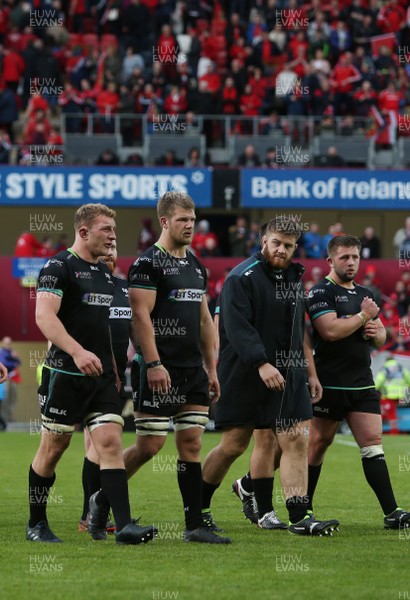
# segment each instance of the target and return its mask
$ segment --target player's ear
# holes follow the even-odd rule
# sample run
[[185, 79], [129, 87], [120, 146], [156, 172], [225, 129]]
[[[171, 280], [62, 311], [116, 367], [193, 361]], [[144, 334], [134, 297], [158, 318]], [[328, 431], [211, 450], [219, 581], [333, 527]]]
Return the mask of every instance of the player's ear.
[[333, 260], [331, 256], [328, 256], [326, 259], [326, 260], [330, 267], [332, 267], [333, 263]]
[[83, 226], [79, 228], [78, 232], [80, 237], [85, 240], [88, 238], [88, 228], [85, 226]]
[[267, 236], [265, 235], [263, 235], [261, 239], [261, 243], [262, 247], [266, 245], [267, 241]]
[[163, 217], [160, 217], [160, 222], [161, 228], [168, 228], [168, 220], [165, 216], [161, 216]]

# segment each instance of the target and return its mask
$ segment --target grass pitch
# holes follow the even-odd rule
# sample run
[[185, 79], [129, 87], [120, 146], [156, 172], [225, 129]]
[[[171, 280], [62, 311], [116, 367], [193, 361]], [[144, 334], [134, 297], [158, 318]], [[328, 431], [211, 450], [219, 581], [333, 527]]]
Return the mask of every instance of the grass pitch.
[[[340, 532], [331, 538], [304, 538], [291, 535], [286, 531], [266, 531], [258, 529], [243, 518], [240, 501], [230, 492], [231, 481], [247, 471], [250, 450], [237, 461], [214, 497], [213, 508], [214, 519], [234, 541], [231, 546], [213, 546], [184, 543], [181, 539], [184, 526], [181, 500], [176, 479], [176, 457], [173, 436], [169, 435], [166, 445], [158, 457], [142, 469], [129, 483], [133, 517], [142, 516], [142, 524], [155, 523], [159, 528], [159, 537], [153, 542], [139, 546], [116, 546], [112, 536], [105, 542], [95, 542], [85, 533], [77, 533], [77, 525], [82, 505], [81, 470], [83, 455], [82, 434], [75, 434], [70, 447], [60, 463], [51, 496], [48, 515], [52, 530], [64, 540], [64, 544], [38, 544], [25, 541], [25, 528], [28, 516], [28, 467], [38, 446], [38, 436], [20, 433], [0, 434], [0, 452], [2, 467], [0, 534], [1, 597], [5, 599], [61, 599], [182, 600], [347, 599], [410, 600], [410, 531], [384, 531], [381, 510], [362, 474], [359, 453], [348, 436], [340, 436], [329, 451], [315, 499], [315, 513], [318, 518], [338, 518], [341, 522]], [[408, 436], [386, 436], [384, 445], [398, 504], [410, 510], [410, 449]], [[275, 481], [274, 505], [283, 520], [288, 520], [278, 476]], [[207, 433], [204, 437], [203, 456], [218, 443], [219, 435]], [[124, 434], [124, 445], [132, 444], [133, 434]]]

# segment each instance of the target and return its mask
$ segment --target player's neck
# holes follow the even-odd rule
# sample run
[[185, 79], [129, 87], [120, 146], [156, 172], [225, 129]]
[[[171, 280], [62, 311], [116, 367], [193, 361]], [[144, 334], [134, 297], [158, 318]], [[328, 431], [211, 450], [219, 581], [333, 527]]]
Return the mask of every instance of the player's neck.
[[334, 271], [331, 271], [328, 276], [328, 278], [338, 285], [345, 288], [352, 289], [355, 287], [353, 280], [346, 282], [341, 280], [338, 276]]
[[95, 257], [91, 255], [87, 248], [86, 248], [81, 244], [74, 242], [74, 243], [69, 249], [68, 247], [68, 251], [74, 254], [78, 257], [87, 262], [95, 264], [99, 262], [99, 256]]
[[186, 258], [186, 253], [187, 245], [175, 245], [170, 238], [162, 233], [157, 243], [157, 245], [173, 256], [179, 258]]

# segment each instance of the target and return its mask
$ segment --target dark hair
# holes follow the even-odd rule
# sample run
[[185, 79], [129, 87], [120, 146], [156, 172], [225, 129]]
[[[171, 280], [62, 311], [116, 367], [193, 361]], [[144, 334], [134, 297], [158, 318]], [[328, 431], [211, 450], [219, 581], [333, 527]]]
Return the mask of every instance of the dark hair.
[[262, 238], [266, 233], [267, 228], [268, 224], [268, 222], [266, 222], [261, 226], [260, 231], [260, 237]]
[[361, 247], [361, 243], [358, 237], [349, 235], [343, 235], [341, 236], [335, 236], [332, 238], [330, 240], [327, 247], [328, 255], [330, 255], [335, 252], [337, 248], [344, 247], [350, 248], [355, 246], [360, 252]]
[[286, 236], [293, 237], [296, 242], [299, 238], [301, 234], [301, 226], [295, 219], [292, 215], [278, 215], [267, 223], [266, 230], [264, 235], [268, 235], [273, 232], [281, 233]]

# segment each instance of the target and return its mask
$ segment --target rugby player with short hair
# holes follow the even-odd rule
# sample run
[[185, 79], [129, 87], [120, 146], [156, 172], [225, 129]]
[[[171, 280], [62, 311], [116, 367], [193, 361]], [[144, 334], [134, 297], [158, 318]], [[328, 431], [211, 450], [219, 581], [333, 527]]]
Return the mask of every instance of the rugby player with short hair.
[[35, 542], [62, 542], [49, 527], [46, 511], [48, 497], [55, 480], [55, 471], [57, 464], [70, 442], [75, 424], [84, 421], [100, 459], [101, 485], [111, 504], [117, 529], [116, 542], [123, 544], [137, 544], [152, 539], [156, 531], [154, 527], [140, 527], [131, 519], [126, 472], [124, 466], [121, 438], [123, 423], [114, 369], [109, 328], [109, 308], [113, 297], [114, 283], [107, 266], [99, 261], [100, 257], [108, 254], [116, 235], [115, 212], [103, 204], [85, 204], [77, 210], [74, 217], [75, 239], [73, 246], [50, 259], [39, 273], [36, 308], [36, 323], [51, 345], [46, 359], [39, 393], [43, 425], [40, 446], [29, 470], [29, 492], [30, 518], [26, 532], [26, 539]]
[[[184, 193], [171, 191], [160, 197], [157, 208], [161, 231], [160, 239], [139, 257], [130, 268], [128, 276], [130, 299], [135, 330], [139, 345], [132, 367], [132, 382], [137, 436], [135, 445], [124, 451], [124, 460], [129, 477], [160, 451], [165, 442], [171, 417], [173, 418], [178, 455], [177, 466], [177, 478], [183, 502], [185, 518], [184, 541], [206, 543], [230, 543], [229, 538], [219, 537], [204, 524], [201, 508], [202, 476], [200, 457], [202, 434], [208, 419], [209, 397], [216, 401], [220, 392], [215, 363], [213, 325], [206, 299], [207, 276], [205, 268], [187, 248], [193, 239], [195, 220], [195, 206], [191, 197]], [[90, 518], [98, 519], [101, 527], [105, 526], [109, 504], [100, 491], [90, 500]]]
[[[225, 280], [221, 295], [221, 306], [219, 326], [220, 346], [218, 373], [221, 383], [221, 397], [216, 406], [215, 423], [222, 431], [221, 443], [207, 455], [203, 469], [203, 508], [210, 510], [211, 499], [234, 461], [245, 451], [255, 429], [273, 429], [281, 453], [281, 479], [286, 497], [286, 504], [289, 514], [289, 532], [301, 535], [328, 535], [339, 525], [338, 521], [318, 521], [307, 511], [307, 446], [309, 423], [312, 414], [311, 401], [308, 391], [306, 369], [309, 375], [311, 388], [316, 390], [320, 388], [311, 354], [305, 340], [303, 287], [301, 281], [305, 267], [292, 261], [300, 233], [295, 223], [277, 218], [270, 221], [262, 240], [262, 250], [233, 269]], [[272, 506], [273, 466], [273, 452], [270, 447], [265, 461], [261, 455], [256, 467], [257, 475], [252, 481], [259, 512], [258, 524], [265, 529], [279, 523]], [[299, 357], [299, 361], [291, 359], [280, 364], [283, 356]], [[296, 293], [289, 295], [282, 294], [285, 285]]]
[[[132, 313], [129, 305], [128, 288], [127, 282], [122, 278], [115, 276], [115, 272], [117, 261], [117, 250], [116, 241], [113, 241], [108, 254], [101, 258], [108, 266], [115, 284], [113, 298], [110, 307], [110, 321], [109, 321], [113, 353], [117, 372], [120, 397], [122, 410], [126, 399], [125, 389], [125, 373], [128, 360], [127, 356], [130, 336], [132, 340]], [[82, 474], [83, 496], [83, 512], [78, 525], [78, 531], [88, 531], [88, 514], [90, 497], [101, 488], [99, 458], [87, 429], [84, 429], [84, 438], [86, 453], [83, 464]], [[112, 523], [108, 523], [106, 530], [111, 534], [115, 529]]]
[[355, 283], [354, 279], [359, 269], [361, 244], [358, 238], [348, 235], [331, 238], [328, 247], [328, 262], [331, 272], [309, 291], [308, 308], [313, 327], [313, 340], [317, 372], [323, 388], [322, 400], [314, 405], [309, 440], [309, 479], [308, 492], [311, 510], [313, 497], [320, 474], [326, 451], [333, 441], [341, 420], [346, 420], [359, 447], [365, 478], [377, 497], [384, 514], [384, 528], [395, 529], [410, 526], [410, 513], [398, 507], [393, 491], [382, 445], [382, 423], [380, 405], [370, 367], [370, 349], [379, 348], [385, 343], [386, 335], [385, 329], [378, 316], [379, 308], [373, 299], [370, 290]]

